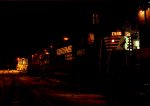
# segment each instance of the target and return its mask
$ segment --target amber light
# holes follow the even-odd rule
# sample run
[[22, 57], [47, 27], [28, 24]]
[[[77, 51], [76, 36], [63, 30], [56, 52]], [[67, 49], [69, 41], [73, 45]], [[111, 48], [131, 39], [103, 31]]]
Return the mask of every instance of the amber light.
[[65, 40], [63, 41], [66, 41], [70, 39], [67, 37], [62, 38]]

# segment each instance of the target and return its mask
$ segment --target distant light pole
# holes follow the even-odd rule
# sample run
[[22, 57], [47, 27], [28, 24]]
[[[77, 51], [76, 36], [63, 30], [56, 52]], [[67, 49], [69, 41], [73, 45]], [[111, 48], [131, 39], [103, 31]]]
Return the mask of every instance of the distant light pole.
[[34, 54], [32, 54], [32, 63], [33, 65]]
[[44, 49], [44, 53], [46, 56], [46, 64], [49, 64], [49, 54], [50, 54], [47, 49]]
[[[97, 34], [101, 34], [99, 32], [99, 23], [100, 25], [99, 18], [100, 20], [99, 13], [98, 12], [94, 12], [92, 15], [92, 25], [94, 29], [93, 31], [94, 33], [94, 38], [93, 36], [94, 40], [92, 42], [94, 43], [95, 42], [95, 38], [99, 41], [100, 45], [99, 43], [100, 48], [99, 46], [99, 50], [98, 54], [99, 52], [98, 57], [99, 55], [98, 60], [98, 71], [100, 72], [102, 69], [102, 61], [101, 63], [102, 59], [102, 51], [103, 41], [102, 37], [98, 38], [97, 35]], [[96, 36], [95, 37], [95, 35], [96, 35]]]

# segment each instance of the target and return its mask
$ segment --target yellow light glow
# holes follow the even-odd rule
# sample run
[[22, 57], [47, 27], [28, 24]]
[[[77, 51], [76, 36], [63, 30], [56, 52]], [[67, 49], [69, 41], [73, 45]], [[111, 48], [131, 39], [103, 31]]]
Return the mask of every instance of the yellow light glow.
[[144, 23], [145, 21], [145, 11], [141, 10], [139, 10], [138, 15], [138, 19], [140, 23]]
[[130, 32], [125, 32], [125, 36], [131, 36]]
[[146, 18], [148, 23], [150, 23], [150, 8], [147, 8], [146, 13]]
[[70, 39], [67, 37], [62, 38], [65, 40], [63, 41], [66, 41]]
[[94, 41], [94, 33], [89, 33], [88, 38], [88, 43], [93, 43]]
[[[139, 10], [138, 13], [138, 19], [139, 23], [144, 24], [146, 20], [147, 23], [150, 23], [150, 8], [145, 9], [147, 10]], [[146, 18], [146, 19], [145, 20], [145, 18]]]
[[18, 58], [18, 63], [16, 67], [17, 70], [22, 71], [24, 70], [25, 72], [27, 70], [28, 64], [28, 59], [26, 58]]
[[145, 12], [142, 10], [140, 10], [140, 13], [143, 14]]
[[50, 52], [45, 52], [46, 55], [50, 54], [48, 53]]

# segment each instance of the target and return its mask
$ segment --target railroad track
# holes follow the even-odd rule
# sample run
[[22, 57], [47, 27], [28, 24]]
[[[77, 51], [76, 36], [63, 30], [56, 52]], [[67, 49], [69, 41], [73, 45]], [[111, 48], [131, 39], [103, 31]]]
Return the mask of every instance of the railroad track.
[[[3, 90], [2, 97], [4, 98], [1, 98], [1, 106], [48, 106], [45, 104], [41, 102], [43, 101], [39, 101], [41, 100], [28, 88], [18, 83], [17, 84], [16, 77], [18, 76], [6, 76], [1, 79], [2, 80], [3, 84], [1, 87], [2, 89], [6, 88], [5, 89], [7, 88], [7, 92], [6, 90]], [[7, 84], [9, 81], [9, 85]], [[6, 80], [7, 78], [7, 82]], [[5, 85], [4, 83], [5, 81]]]

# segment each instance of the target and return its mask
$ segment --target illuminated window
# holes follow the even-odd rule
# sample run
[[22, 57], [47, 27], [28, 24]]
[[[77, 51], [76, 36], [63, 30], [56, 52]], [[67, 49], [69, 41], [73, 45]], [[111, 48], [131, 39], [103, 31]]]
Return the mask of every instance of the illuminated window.
[[145, 11], [143, 10], [139, 10], [138, 15], [138, 20], [141, 24], [144, 23], [145, 23]]
[[94, 42], [94, 33], [89, 33], [88, 38], [88, 43], [90, 44]]
[[140, 49], [140, 41], [138, 40], [134, 40], [133, 43], [135, 49]]

